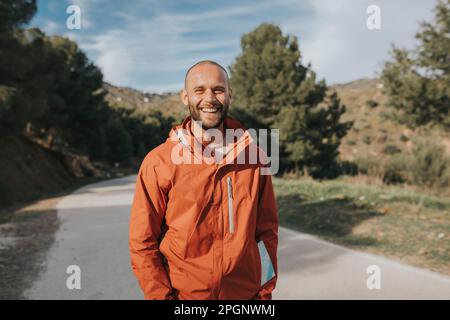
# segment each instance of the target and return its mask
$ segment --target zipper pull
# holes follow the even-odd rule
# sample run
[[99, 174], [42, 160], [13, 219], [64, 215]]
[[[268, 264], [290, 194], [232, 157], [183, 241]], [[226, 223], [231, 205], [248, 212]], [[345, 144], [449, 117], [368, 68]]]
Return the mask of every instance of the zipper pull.
[[232, 186], [232, 182], [231, 177], [229, 177], [227, 178], [228, 186], [228, 192], [231, 198], [233, 199]]
[[229, 231], [230, 233], [234, 233], [234, 222], [233, 203], [232, 184], [231, 177], [227, 177], [228, 193], [228, 203], [229, 217], [228, 215], [229, 221]]

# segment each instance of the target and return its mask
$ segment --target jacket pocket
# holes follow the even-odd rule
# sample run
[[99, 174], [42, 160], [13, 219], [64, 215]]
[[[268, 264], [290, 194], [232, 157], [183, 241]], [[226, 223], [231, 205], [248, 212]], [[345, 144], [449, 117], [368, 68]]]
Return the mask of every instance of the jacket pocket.
[[263, 240], [260, 240], [257, 244], [258, 253], [259, 259], [259, 273], [261, 281], [261, 286], [263, 286], [272, 279], [276, 275], [275, 273], [273, 264], [270, 256]]
[[234, 220], [233, 201], [233, 194], [232, 181], [231, 177], [227, 177], [227, 188], [228, 204], [228, 208], [229, 228], [229, 233], [233, 234], [235, 229]]

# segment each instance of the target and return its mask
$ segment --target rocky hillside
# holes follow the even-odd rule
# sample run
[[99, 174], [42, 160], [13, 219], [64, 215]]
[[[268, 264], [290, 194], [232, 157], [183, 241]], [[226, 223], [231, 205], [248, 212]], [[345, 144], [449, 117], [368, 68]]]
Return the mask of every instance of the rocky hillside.
[[347, 108], [347, 113], [343, 116], [343, 120], [350, 120], [354, 122], [353, 128], [348, 132], [347, 136], [343, 139], [340, 149], [342, 159], [350, 161], [366, 158], [376, 158], [381, 160], [393, 154], [401, 152], [405, 152], [409, 153], [413, 151], [414, 140], [418, 138], [429, 139], [442, 142], [450, 155], [450, 134], [441, 131], [437, 129], [428, 129], [412, 130], [389, 119], [390, 109], [387, 105], [387, 98], [382, 92], [382, 84], [376, 79], [361, 79], [346, 84], [342, 84], [331, 86], [329, 90], [335, 90]]
[[130, 109], [134, 109], [160, 111], [163, 115], [167, 117], [171, 116], [178, 122], [188, 115], [188, 110], [180, 101], [179, 95], [176, 93], [168, 93], [162, 94], [146, 93], [133, 89], [122, 87], [117, 87], [108, 83], [104, 83], [104, 89], [107, 91], [106, 98], [110, 106]]
[[[389, 109], [386, 104], [388, 99], [382, 92], [382, 85], [378, 79], [361, 79], [345, 84], [330, 85], [330, 91], [335, 90], [348, 109], [342, 119], [346, 121], [350, 120], [354, 122], [354, 126], [343, 140], [340, 150], [342, 160], [354, 161], [362, 158], [373, 157], [386, 157], [402, 151], [411, 152], [413, 147], [413, 140], [420, 136], [441, 141], [450, 153], [450, 136], [438, 130], [427, 130], [413, 131], [388, 119]], [[105, 83], [105, 88], [108, 92], [107, 99], [112, 106], [130, 108], [137, 108], [145, 110], [158, 110], [167, 116], [171, 116], [179, 122], [189, 113], [181, 103], [177, 93], [159, 94], [144, 93], [133, 89], [118, 87]]]

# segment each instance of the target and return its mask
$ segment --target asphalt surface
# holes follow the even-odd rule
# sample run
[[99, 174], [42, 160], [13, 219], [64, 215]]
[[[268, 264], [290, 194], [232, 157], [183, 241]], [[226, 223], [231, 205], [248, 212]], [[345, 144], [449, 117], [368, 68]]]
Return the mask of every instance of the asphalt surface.
[[[61, 225], [55, 236], [55, 241], [48, 253], [42, 274], [24, 294], [27, 299], [143, 299], [142, 294], [131, 270], [128, 247], [128, 223], [136, 175], [122, 178], [100, 182], [81, 188], [58, 203], [57, 209]], [[378, 256], [356, 252], [321, 240], [315, 237], [279, 227], [279, 280], [273, 295], [273, 299], [450, 299], [450, 278], [439, 274], [394, 262]], [[72, 265], [78, 266], [80, 271], [80, 289], [68, 289], [67, 280], [73, 280], [74, 272], [67, 273], [67, 268]], [[374, 274], [367, 274], [368, 266], [375, 266], [379, 281], [369, 282], [379, 284], [379, 288], [368, 289], [367, 282], [369, 276], [373, 280]]]

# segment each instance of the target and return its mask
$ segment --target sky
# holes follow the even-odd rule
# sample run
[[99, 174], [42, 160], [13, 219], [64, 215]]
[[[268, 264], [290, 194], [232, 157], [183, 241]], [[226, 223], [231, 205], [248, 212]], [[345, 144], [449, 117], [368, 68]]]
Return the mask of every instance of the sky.
[[[362, 78], [373, 77], [380, 73], [383, 62], [387, 61], [393, 44], [399, 47], [413, 48], [416, 43], [414, 36], [419, 29], [419, 22], [432, 20], [432, 10], [437, 1], [431, 0], [232, 0], [223, 1], [201, 0], [108, 0], [38, 0], [38, 11], [29, 25], [39, 27], [49, 35], [63, 35], [77, 42], [80, 47], [103, 72], [104, 80], [118, 86], [125, 86], [152, 93], [175, 92], [182, 88], [186, 70], [195, 62], [206, 59], [213, 60], [226, 67], [230, 66], [241, 52], [240, 39], [242, 35], [251, 31], [264, 22], [278, 24], [284, 33], [297, 36], [303, 64], [311, 64], [319, 79], [325, 79], [327, 84], [344, 83]], [[81, 29], [72, 30], [67, 29], [66, 22], [70, 15], [66, 11], [69, 5], [78, 5], [81, 13]], [[380, 30], [368, 30], [366, 23], [370, 15], [366, 10], [371, 4], [380, 7]]]

